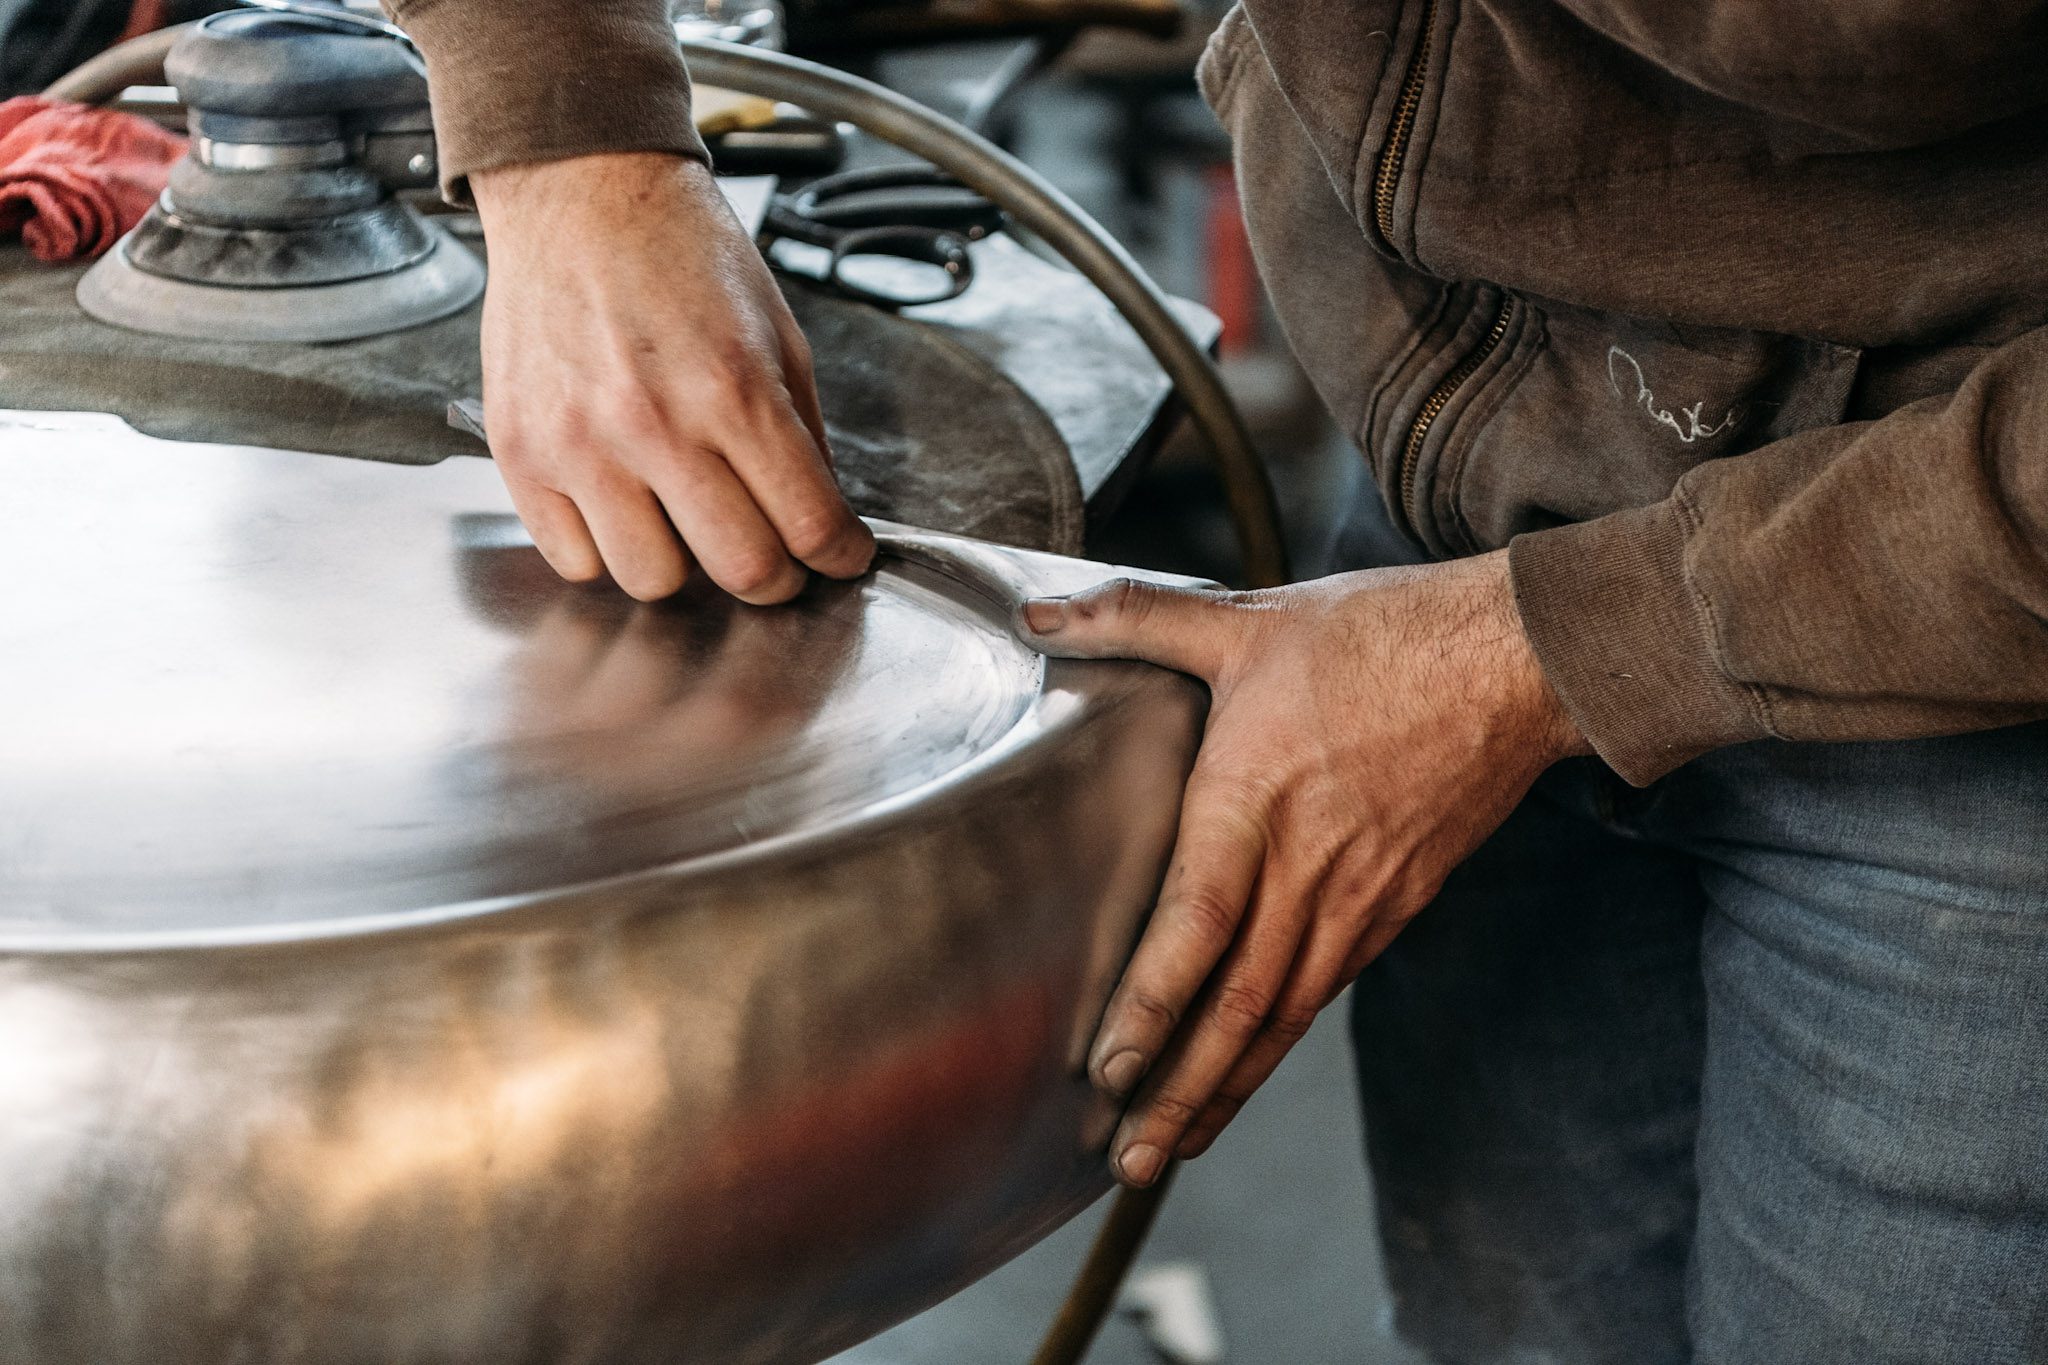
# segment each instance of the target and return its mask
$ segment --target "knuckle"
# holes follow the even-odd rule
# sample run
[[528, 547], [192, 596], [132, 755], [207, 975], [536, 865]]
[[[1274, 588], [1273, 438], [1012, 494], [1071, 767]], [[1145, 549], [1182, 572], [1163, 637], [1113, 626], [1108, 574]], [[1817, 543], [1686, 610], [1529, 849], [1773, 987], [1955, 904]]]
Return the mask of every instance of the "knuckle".
[[1143, 990], [1131, 990], [1125, 992], [1118, 1004], [1118, 1009], [1141, 1017], [1163, 1035], [1171, 1032], [1179, 1023], [1180, 1012], [1158, 996]]
[[1266, 1024], [1272, 1012], [1272, 1000], [1269, 994], [1242, 982], [1226, 981], [1218, 985], [1211, 999], [1210, 1011], [1217, 1021], [1235, 1033], [1248, 1034], [1258, 1030]]
[[1125, 577], [1112, 580], [1078, 596], [1074, 601], [1074, 608], [1082, 618], [1091, 620], [1104, 615], [1113, 616], [1133, 625], [1141, 623], [1150, 608], [1152, 589], [1130, 578]]
[[592, 462], [587, 455], [600, 447], [580, 429], [558, 428], [546, 433], [527, 433], [515, 438], [500, 438], [494, 435], [489, 446], [491, 458], [509, 479], [518, 478], [531, 487], [571, 496], [582, 468]]
[[1269, 1037], [1290, 1047], [1305, 1038], [1317, 1018], [1317, 1011], [1297, 1006], [1274, 1009], [1265, 1020], [1263, 1031]]
[[759, 392], [764, 386], [761, 382], [761, 367], [757, 354], [736, 339], [729, 339], [709, 354], [701, 371], [702, 382], [707, 389], [730, 400], [744, 400]]
[[1193, 1122], [1200, 1114], [1203, 1105], [1198, 1101], [1192, 1100], [1175, 1091], [1165, 1090], [1153, 1096], [1145, 1106], [1148, 1116], [1176, 1127], [1183, 1127]]
[[519, 481], [545, 488], [549, 486], [531, 443], [523, 432], [515, 431], [508, 421], [503, 428], [492, 426], [487, 444], [490, 457], [508, 483]]
[[1284, 829], [1290, 794], [1289, 782], [1269, 765], [1261, 770], [1244, 763], [1223, 780], [1227, 793], [1216, 805], [1216, 827], [1221, 837], [1243, 842], [1265, 844], [1270, 832]]
[[1379, 869], [1371, 867], [1351, 867], [1343, 870], [1333, 879], [1327, 894], [1331, 903], [1344, 908], [1354, 910], [1375, 905], [1380, 898], [1383, 888]]
[[1175, 899], [1175, 910], [1202, 940], [1213, 943], [1226, 943], [1235, 937], [1243, 907], [1231, 897], [1210, 885], [1198, 883], [1180, 889]]
[[1198, 795], [1200, 812], [1213, 823], [1218, 838], [1264, 839], [1269, 816], [1286, 790], [1287, 779], [1271, 759], [1244, 745], [1228, 747], [1210, 741], [1198, 753], [1185, 805], [1195, 809]]
[[785, 543], [791, 554], [806, 560], [827, 555], [838, 549], [847, 532], [847, 520], [838, 509], [822, 504], [806, 509], [791, 519], [785, 537]]
[[756, 601], [789, 595], [790, 565], [785, 558], [758, 548], [730, 555], [720, 566], [718, 576], [722, 586], [734, 595], [749, 601]]
[[562, 493], [578, 505], [588, 523], [595, 524], [592, 519], [603, 506], [628, 507], [645, 485], [608, 458], [579, 459], [564, 466]]
[[646, 387], [634, 384], [615, 391], [607, 396], [602, 413], [602, 424], [609, 435], [643, 440], [665, 434], [667, 427], [667, 410], [660, 400]]

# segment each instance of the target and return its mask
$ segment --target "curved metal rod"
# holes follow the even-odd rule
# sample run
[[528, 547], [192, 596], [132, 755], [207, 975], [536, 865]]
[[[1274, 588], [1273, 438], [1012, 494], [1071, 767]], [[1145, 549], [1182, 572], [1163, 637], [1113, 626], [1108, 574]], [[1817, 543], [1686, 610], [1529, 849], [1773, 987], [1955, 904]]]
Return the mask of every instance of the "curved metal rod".
[[1248, 429], [1212, 360], [1183, 327], [1164, 296], [1126, 249], [1060, 191], [1015, 157], [942, 115], [880, 85], [810, 62], [757, 48], [707, 41], [688, 41], [683, 44], [693, 76], [711, 84], [802, 106], [810, 113], [855, 124], [871, 134], [936, 165], [1001, 206], [1017, 222], [1052, 247], [1110, 300], [1161, 364], [1208, 443], [1224, 488], [1248, 583], [1272, 587], [1290, 580], [1274, 492]]
[[121, 43], [93, 57], [57, 80], [43, 92], [45, 98], [86, 104], [102, 104], [112, 101], [128, 86], [163, 83], [163, 62], [173, 44], [194, 25], [186, 22]]

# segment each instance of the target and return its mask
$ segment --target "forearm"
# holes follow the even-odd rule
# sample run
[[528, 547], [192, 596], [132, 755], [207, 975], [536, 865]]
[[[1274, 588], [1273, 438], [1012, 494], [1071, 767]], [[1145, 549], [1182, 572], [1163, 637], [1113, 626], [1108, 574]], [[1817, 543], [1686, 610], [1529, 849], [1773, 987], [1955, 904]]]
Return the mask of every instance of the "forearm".
[[467, 176], [501, 166], [559, 160], [600, 152], [662, 152], [706, 160], [704, 147], [691, 122], [688, 80], [664, 0], [385, 0], [386, 9], [418, 42], [430, 70], [443, 188], [452, 200], [468, 200]]
[[1711, 461], [1690, 472], [1664, 504], [1518, 538], [1510, 551], [1518, 601], [1531, 640], [1568, 712], [1597, 750], [1625, 777], [1644, 783], [1709, 748], [1769, 736], [1793, 740], [1899, 739], [1982, 729], [2048, 716], [2048, 329], [2019, 338], [1988, 358], [1956, 394], [1916, 404], [1879, 421], [1805, 433], [1738, 458]]

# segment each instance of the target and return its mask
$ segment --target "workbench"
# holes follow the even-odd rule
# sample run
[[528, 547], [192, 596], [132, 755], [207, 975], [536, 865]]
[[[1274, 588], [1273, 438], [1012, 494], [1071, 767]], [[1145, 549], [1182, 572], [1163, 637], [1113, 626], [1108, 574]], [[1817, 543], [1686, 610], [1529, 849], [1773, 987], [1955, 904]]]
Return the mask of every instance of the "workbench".
[[[8, 409], [112, 413], [158, 438], [348, 453], [412, 464], [483, 452], [473, 438], [447, 428], [447, 405], [482, 388], [475, 341], [481, 308], [406, 332], [340, 345], [291, 347], [232, 346], [123, 332], [83, 317], [70, 296], [82, 267], [42, 267], [12, 245], [0, 257], [0, 423]], [[962, 297], [890, 316], [833, 298], [798, 299], [800, 313], [827, 310], [860, 335], [857, 347], [894, 347], [896, 355], [953, 354], [947, 375], [983, 386], [978, 404], [953, 393], [899, 395], [904, 420], [876, 438], [908, 443], [903, 451], [870, 450], [869, 460], [973, 465], [955, 483], [977, 481], [1012, 449], [1041, 461], [1055, 431], [1072, 464], [1089, 528], [1100, 525], [1178, 416], [1165, 373], [1106, 301], [1081, 277], [1000, 234], [975, 245], [976, 281]], [[889, 364], [847, 371], [841, 357], [818, 357], [829, 417], [836, 389], [842, 401], [893, 379]], [[1220, 327], [1213, 315], [1191, 303], [1180, 312], [1199, 342], [1212, 345]], [[977, 426], [964, 410], [978, 406], [998, 414]], [[869, 505], [864, 511], [906, 519], [897, 508]], [[1071, 535], [1051, 548], [1079, 549]]]
[[[975, 244], [976, 285], [958, 299], [906, 311], [905, 316], [949, 330], [962, 344], [997, 367], [1046, 412], [1068, 444], [1093, 526], [1113, 511], [1179, 415], [1168, 379], [1137, 337], [1102, 296], [1071, 270], [1045, 262], [1005, 235]], [[1174, 299], [1176, 311], [1203, 349], [1213, 349], [1222, 331], [1216, 315], [1192, 301]]]

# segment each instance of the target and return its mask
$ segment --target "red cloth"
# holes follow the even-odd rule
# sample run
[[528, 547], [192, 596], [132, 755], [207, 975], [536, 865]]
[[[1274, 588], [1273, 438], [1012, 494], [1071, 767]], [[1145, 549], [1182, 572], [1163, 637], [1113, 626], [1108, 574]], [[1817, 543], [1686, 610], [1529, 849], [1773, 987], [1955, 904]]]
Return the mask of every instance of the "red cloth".
[[170, 165], [184, 153], [186, 140], [139, 116], [25, 96], [0, 102], [0, 237], [19, 231], [26, 245], [41, 260], [54, 263], [97, 257], [140, 221], [166, 185]]

